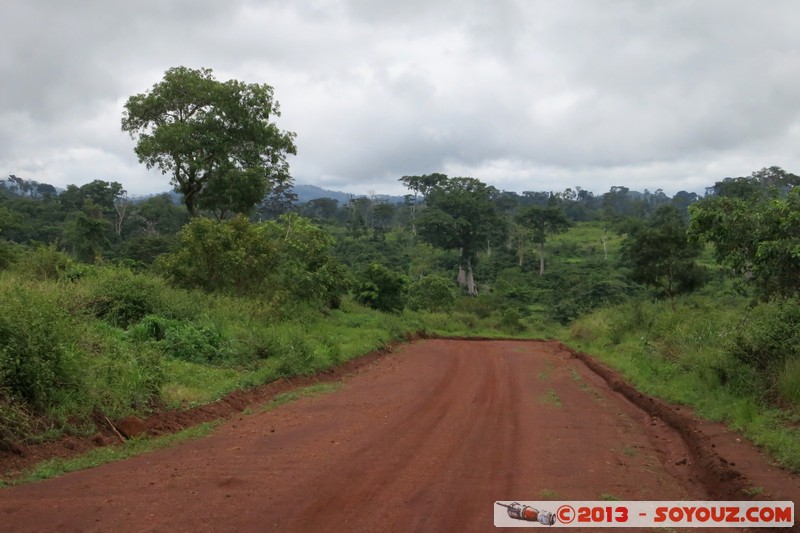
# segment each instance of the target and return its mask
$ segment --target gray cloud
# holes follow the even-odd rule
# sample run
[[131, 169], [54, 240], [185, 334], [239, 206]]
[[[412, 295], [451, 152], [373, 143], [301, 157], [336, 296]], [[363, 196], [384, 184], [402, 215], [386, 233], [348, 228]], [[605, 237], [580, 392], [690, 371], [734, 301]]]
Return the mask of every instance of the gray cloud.
[[616, 184], [675, 192], [682, 189], [699, 191], [726, 175], [743, 175], [772, 164], [799, 171], [800, 103], [800, 39], [794, 25], [800, 10], [792, 0], [757, 3], [741, 1], [675, 2], [588, 1], [442, 1], [306, 0], [301, 2], [184, 0], [139, 2], [12, 0], [4, 5], [0, 54], [0, 171], [62, 186], [97, 179], [116, 179], [136, 194], [167, 189], [169, 178], [142, 168], [133, 154], [133, 142], [119, 130], [122, 106], [129, 95], [147, 90], [172, 66], [212, 67], [219, 77], [273, 84], [283, 112], [279, 126], [297, 132], [298, 156], [290, 160], [296, 181], [361, 191], [401, 192], [396, 180], [401, 175], [439, 171], [474, 176], [508, 190], [556, 190], [575, 185], [601, 192]]

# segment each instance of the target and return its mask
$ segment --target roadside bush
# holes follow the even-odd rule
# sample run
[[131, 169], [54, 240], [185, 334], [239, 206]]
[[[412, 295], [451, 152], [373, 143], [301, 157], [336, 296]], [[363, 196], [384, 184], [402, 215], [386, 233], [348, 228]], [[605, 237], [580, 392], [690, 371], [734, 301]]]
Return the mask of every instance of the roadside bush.
[[194, 218], [180, 232], [180, 247], [175, 252], [157, 257], [156, 264], [173, 283], [183, 288], [199, 288], [208, 292], [217, 291], [234, 294], [258, 293], [262, 291], [264, 282], [277, 265], [275, 245], [265, 233], [263, 225], [254, 225], [243, 216], [219, 222], [208, 218]]
[[501, 330], [512, 333], [519, 333], [524, 331], [525, 327], [521, 322], [521, 315], [517, 309], [513, 308], [507, 308], [502, 311], [500, 317], [499, 326]]
[[158, 315], [146, 315], [141, 321], [130, 328], [128, 333], [131, 339], [138, 342], [145, 342], [149, 340], [159, 341], [164, 339], [168, 328], [177, 326], [179, 322], [166, 319]]
[[422, 310], [430, 312], [439, 312], [446, 311], [452, 308], [455, 301], [452, 281], [440, 275], [432, 274], [414, 281], [410, 285], [408, 291], [408, 307], [413, 310]]
[[[130, 343], [109, 335], [107, 337], [94, 339], [100, 352], [86, 362], [87, 381], [87, 393], [82, 397], [73, 399], [72, 414], [76, 414], [76, 410], [79, 405], [86, 410], [97, 410], [110, 417], [118, 417], [145, 411], [159, 403], [161, 386], [165, 383], [167, 377], [162, 366], [162, 356], [155, 346], [148, 344]], [[88, 416], [90, 412], [83, 412], [84, 416]]]
[[362, 273], [355, 287], [355, 298], [359, 303], [380, 311], [389, 312], [399, 312], [405, 307], [405, 296], [406, 280], [405, 276], [390, 270], [381, 264], [373, 263]]
[[299, 327], [286, 324], [282, 326], [271, 329], [270, 341], [267, 349], [271, 357], [277, 357], [279, 361], [277, 370], [279, 375], [286, 377], [297, 375], [308, 375], [317, 370], [317, 366], [312, 345], [307, 338], [307, 334]]
[[562, 272], [550, 272], [548, 280], [543, 280], [550, 286], [546, 298], [548, 317], [565, 325], [583, 315], [595, 309], [621, 303], [635, 294], [637, 290], [635, 286], [618, 272], [609, 270], [608, 266], [604, 264], [592, 264], [585, 266], [566, 269]]
[[497, 310], [499, 306], [499, 299], [491, 295], [479, 295], [474, 297], [470, 296], [462, 296], [457, 299], [454, 306], [455, 311], [461, 313], [468, 313], [482, 319], [486, 319], [492, 315], [493, 311]]
[[0, 389], [13, 398], [26, 402], [37, 410], [42, 410], [50, 403], [60, 390], [78, 386], [79, 374], [72, 364], [73, 355], [68, 348], [73, 338], [69, 318], [58, 306], [54, 296], [26, 286], [13, 286], [10, 282], [0, 285], [0, 378]]
[[174, 358], [195, 363], [219, 365], [232, 362], [232, 352], [230, 342], [220, 329], [213, 324], [177, 323], [164, 328], [163, 339], [160, 344], [165, 354]]
[[267, 296], [280, 301], [298, 300], [313, 301], [332, 308], [337, 308], [348, 285], [346, 273], [330, 252], [333, 242], [333, 238], [308, 220], [293, 214], [288, 214], [275, 221], [253, 224], [243, 216], [219, 222], [209, 219], [195, 218], [183, 228], [180, 238], [180, 247], [174, 252], [156, 258], [156, 265], [173, 284], [182, 287], [242, 296]]
[[782, 368], [787, 360], [800, 358], [800, 304], [790, 299], [780, 299], [765, 303], [760, 303], [748, 311], [736, 330], [727, 351], [734, 357], [763, 371], [775, 372]]
[[61, 278], [63, 273], [67, 271], [75, 264], [71, 257], [64, 253], [57, 250], [54, 244], [46, 246], [40, 246], [29, 252], [22, 255], [21, 259], [16, 263], [15, 270], [27, 279], [36, 280], [56, 280]]
[[31, 433], [32, 425], [33, 415], [25, 410], [19, 403], [9, 400], [4, 392], [0, 390], [0, 450], [15, 450], [14, 443], [27, 434]]
[[8, 268], [16, 261], [18, 260], [18, 245], [17, 245], [0, 237], [0, 270]]
[[800, 410], [800, 358], [795, 358], [787, 361], [778, 375], [777, 382], [777, 389], [779, 397], [782, 402], [792, 405], [796, 410]]
[[657, 310], [652, 308], [652, 306], [640, 300], [634, 300], [626, 304], [617, 306], [609, 322], [607, 331], [608, 337], [612, 344], [618, 344], [622, 343], [626, 336], [631, 334], [636, 335], [648, 334], [656, 323], [657, 317]]
[[164, 284], [154, 277], [140, 274], [135, 274], [128, 270], [117, 268], [101, 269], [98, 278], [91, 284], [89, 306], [96, 316], [115, 326], [126, 328], [142, 319], [147, 315], [159, 312], [162, 306], [162, 295], [164, 291]]

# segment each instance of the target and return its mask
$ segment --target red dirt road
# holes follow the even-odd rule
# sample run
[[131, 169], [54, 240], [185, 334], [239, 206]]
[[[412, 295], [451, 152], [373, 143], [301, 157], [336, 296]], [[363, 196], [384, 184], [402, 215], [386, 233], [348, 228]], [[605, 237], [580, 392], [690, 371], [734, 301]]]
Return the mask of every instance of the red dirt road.
[[0, 490], [0, 531], [492, 531], [495, 501], [559, 499], [564, 500], [598, 500], [606, 494], [624, 500], [698, 500], [711, 498], [697, 479], [689, 452], [677, 433], [612, 391], [605, 381], [556, 343], [430, 340], [408, 344], [344, 379], [338, 391], [296, 401], [267, 412], [235, 416], [208, 437], [128, 460], [42, 482]]

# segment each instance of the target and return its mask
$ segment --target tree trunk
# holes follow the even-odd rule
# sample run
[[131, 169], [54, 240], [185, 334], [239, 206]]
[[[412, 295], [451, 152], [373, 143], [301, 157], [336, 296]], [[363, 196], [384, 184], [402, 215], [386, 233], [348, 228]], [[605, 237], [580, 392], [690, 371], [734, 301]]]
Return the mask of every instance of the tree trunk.
[[542, 242], [539, 246], [540, 265], [539, 276], [543, 276], [545, 269], [544, 247], [544, 243]]
[[468, 295], [473, 296], [477, 296], [477, 291], [474, 280], [473, 273], [471, 266], [471, 263], [469, 259], [467, 259], [466, 266], [466, 277], [467, 291]]
[[114, 202], [114, 207], [116, 212], [115, 223], [115, 232], [118, 237], [122, 237], [121, 236], [122, 229], [126, 218], [128, 203], [126, 202]]
[[466, 278], [466, 273], [463, 265], [460, 265], [459, 269], [459, 273], [457, 279], [458, 284], [460, 288], [461, 288], [465, 287], [467, 283]]
[[463, 252], [463, 247], [460, 251], [462, 259], [459, 266], [458, 283], [460, 288], [466, 287], [468, 295], [473, 296], [477, 295], [471, 264], [471, 260], [468, 258], [464, 261]]

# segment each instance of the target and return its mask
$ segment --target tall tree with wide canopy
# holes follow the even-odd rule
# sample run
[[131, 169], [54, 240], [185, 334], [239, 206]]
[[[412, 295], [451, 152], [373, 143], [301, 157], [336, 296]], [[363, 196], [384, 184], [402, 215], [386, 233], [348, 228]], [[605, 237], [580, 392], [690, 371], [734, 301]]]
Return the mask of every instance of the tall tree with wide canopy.
[[775, 296], [800, 297], [800, 187], [793, 187], [784, 198], [773, 198], [754, 201], [751, 197], [717, 196], [708, 197], [690, 207], [692, 218], [689, 229], [694, 237], [713, 244], [717, 261], [730, 267], [732, 271], [757, 287], [762, 297], [767, 298]]
[[128, 132], [137, 142], [135, 151], [140, 161], [150, 168], [158, 168], [165, 174], [169, 173], [175, 190], [183, 195], [185, 204], [191, 216], [196, 216], [198, 207], [218, 212], [246, 212], [262, 199], [273, 185], [291, 182], [286, 155], [295, 154], [294, 133], [280, 130], [270, 119], [280, 116], [278, 102], [273, 99], [273, 87], [265, 84], [249, 84], [234, 80], [222, 82], [215, 79], [210, 69], [192, 69], [182, 66], [169, 69], [162, 80], [154, 85], [148, 92], [131, 96], [126, 103], [122, 121], [122, 130]]
[[[539, 275], [543, 277], [545, 270], [545, 244], [548, 236], [566, 231], [572, 225], [560, 208], [554, 206], [542, 208], [542, 207], [531, 206], [522, 210], [517, 214], [516, 219], [521, 226], [530, 230], [530, 235], [534, 244], [538, 247], [540, 263]], [[520, 254], [520, 267], [522, 262], [522, 258]]]
[[632, 268], [631, 276], [634, 281], [649, 285], [657, 289], [660, 293], [669, 298], [674, 311], [675, 298], [679, 293], [691, 291], [701, 286], [705, 280], [705, 270], [696, 264], [696, 260], [703, 249], [696, 240], [687, 238], [687, 225], [677, 207], [673, 205], [663, 205], [656, 210], [649, 221], [626, 239], [623, 245], [623, 254], [628, 260]]
[[[427, 207], [418, 217], [416, 223], [420, 236], [429, 243], [443, 248], [460, 250], [461, 262], [458, 280], [462, 287], [466, 287], [467, 293], [471, 295], [477, 294], [472, 268], [480, 248], [495, 233], [495, 229], [502, 226], [501, 217], [493, 200], [498, 191], [475, 178], [461, 177], [448, 178], [442, 174], [434, 174], [432, 179], [414, 179], [418, 177], [405, 177], [401, 179], [410, 189], [424, 191]], [[423, 187], [415, 188], [419, 183], [424, 183]]]

